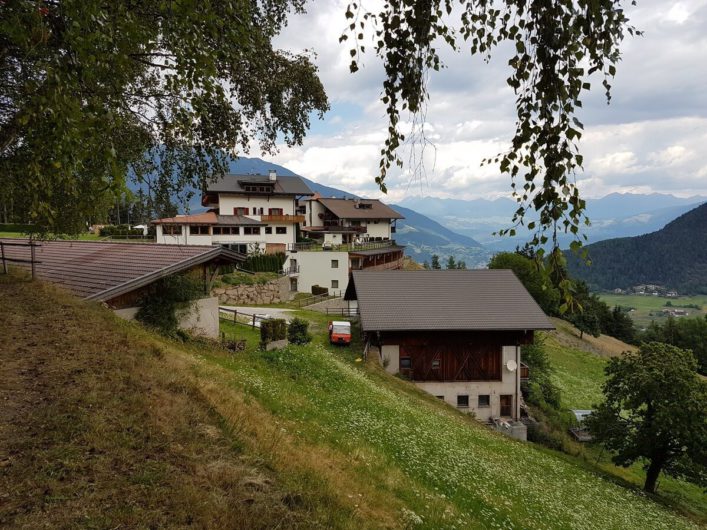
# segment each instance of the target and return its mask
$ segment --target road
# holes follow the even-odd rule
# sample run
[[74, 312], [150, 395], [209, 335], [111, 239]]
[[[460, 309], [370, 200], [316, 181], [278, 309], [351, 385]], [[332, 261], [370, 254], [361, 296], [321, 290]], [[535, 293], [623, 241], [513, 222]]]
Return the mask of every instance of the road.
[[236, 306], [221, 305], [220, 307], [238, 311], [238, 314], [249, 315], [251, 316], [255, 314], [260, 315], [268, 315], [272, 318], [280, 319], [284, 319], [288, 321], [293, 317], [287, 314], [293, 312], [293, 309], [288, 309], [268, 307], [237, 306]]

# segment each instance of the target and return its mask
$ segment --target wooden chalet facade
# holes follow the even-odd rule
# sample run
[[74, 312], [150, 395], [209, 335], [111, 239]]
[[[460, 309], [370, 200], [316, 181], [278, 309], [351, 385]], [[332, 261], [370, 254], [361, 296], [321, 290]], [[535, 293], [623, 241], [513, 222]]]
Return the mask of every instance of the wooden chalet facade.
[[521, 360], [521, 346], [533, 342], [534, 330], [554, 328], [550, 322], [511, 271], [497, 270], [448, 271], [357, 271], [352, 274], [345, 297], [352, 303], [357, 303], [361, 318], [361, 324], [370, 352], [375, 352], [388, 372], [406, 377], [421, 388], [461, 410], [472, 412], [481, 420], [500, 418], [518, 420], [520, 413], [520, 380], [529, 375]]

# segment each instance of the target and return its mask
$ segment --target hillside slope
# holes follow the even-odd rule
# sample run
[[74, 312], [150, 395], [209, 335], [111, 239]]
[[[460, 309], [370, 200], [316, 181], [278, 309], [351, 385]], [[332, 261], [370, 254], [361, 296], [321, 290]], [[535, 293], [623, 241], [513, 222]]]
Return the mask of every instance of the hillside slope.
[[0, 281], [0, 370], [12, 387], [1, 387], [3, 405], [0, 432], [0, 491], [9, 492], [0, 505], [0, 522], [3, 526], [118, 527], [194, 527], [451, 528], [697, 528], [694, 524], [635, 491], [614, 484], [553, 453], [498, 435], [407, 383], [387, 375], [374, 363], [357, 363], [353, 349], [328, 349], [322, 345], [326, 322], [315, 322], [316, 344], [267, 353], [252, 351], [231, 355], [209, 344], [191, 346], [166, 341], [116, 318], [100, 306], [86, 306], [41, 284]]
[[585, 280], [595, 289], [605, 289], [624, 288], [641, 284], [657, 284], [676, 289], [681, 293], [707, 293], [707, 204], [703, 204], [674, 220], [658, 231], [641, 236], [608, 240], [586, 246], [593, 265], [585, 266], [578, 257], [568, 252], [568, 266], [572, 275]]

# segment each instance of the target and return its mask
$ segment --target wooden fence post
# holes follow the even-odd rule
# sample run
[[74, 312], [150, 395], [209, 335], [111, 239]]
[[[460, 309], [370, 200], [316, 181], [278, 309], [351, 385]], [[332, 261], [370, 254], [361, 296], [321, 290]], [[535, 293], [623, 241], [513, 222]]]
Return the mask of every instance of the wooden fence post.
[[31, 258], [31, 267], [32, 279], [35, 279], [35, 244], [31, 241], [30, 240]]
[[5, 259], [4, 246], [2, 242], [0, 240], [0, 249], [2, 256], [2, 261], [4, 274], [8, 274], [7, 264]]
[[255, 328], [256, 316], [257, 315], [253, 314], [252, 321], [252, 327]]

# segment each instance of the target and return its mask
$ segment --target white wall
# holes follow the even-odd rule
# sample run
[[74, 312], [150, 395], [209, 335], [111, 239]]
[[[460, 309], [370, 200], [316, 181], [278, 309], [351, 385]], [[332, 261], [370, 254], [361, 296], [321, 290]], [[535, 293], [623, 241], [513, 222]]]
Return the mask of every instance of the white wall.
[[[219, 339], [219, 302], [217, 297], [209, 297], [193, 301], [190, 306], [178, 315], [179, 319], [179, 327], [195, 335], [215, 339]], [[127, 320], [133, 320], [140, 307], [131, 307], [122, 309], [114, 310], [116, 315]]]
[[189, 233], [189, 225], [181, 225], [182, 229], [181, 235], [168, 235], [163, 233], [163, 226], [158, 224], [156, 227], [156, 243], [163, 244], [186, 245], [204, 245], [208, 246], [212, 244], [212, 235], [193, 235]]
[[[289, 255], [290, 259], [296, 259], [300, 270], [298, 278], [298, 291], [303, 292], [311, 292], [312, 285], [317, 285], [328, 288], [331, 291], [345, 291], [347, 286], [349, 273], [348, 258], [348, 252], [320, 251], [300, 251]], [[338, 260], [338, 268], [331, 268], [331, 260]], [[332, 280], [338, 280], [338, 288], [332, 288]]]
[[[414, 382], [418, 387], [435, 396], [444, 396], [444, 401], [452, 406], [457, 407], [457, 395], [469, 395], [469, 408], [462, 410], [475, 413], [477, 418], [484, 421], [492, 417], [500, 417], [500, 395], [513, 395], [515, 414], [516, 419], [520, 414], [520, 404], [517, 398], [520, 394], [520, 347], [512, 346], [502, 346], [502, 352], [501, 381], [453, 382]], [[399, 345], [384, 345], [381, 350], [381, 361], [388, 373], [395, 374], [399, 373]], [[490, 406], [478, 408], [478, 395], [490, 395]], [[510, 360], [518, 361], [517, 368], [513, 373], [506, 368], [506, 363]], [[388, 359], [387, 365], [383, 363]]]
[[261, 196], [251, 197], [242, 195], [219, 193], [219, 213], [222, 215], [233, 215], [235, 207], [242, 207], [249, 208], [249, 212], [248, 217], [260, 220], [260, 216], [252, 213], [254, 208], [263, 208], [263, 214], [267, 216], [269, 208], [282, 208], [285, 215], [295, 215], [295, 202], [294, 197], [287, 197], [279, 196], [265, 197]]
[[[373, 219], [365, 221], [366, 228], [366, 232], [370, 238], [376, 237], [387, 238], [389, 239], [391, 237], [390, 222], [389, 220], [378, 220], [377, 224]], [[362, 225], [364, 224], [362, 221]]]

